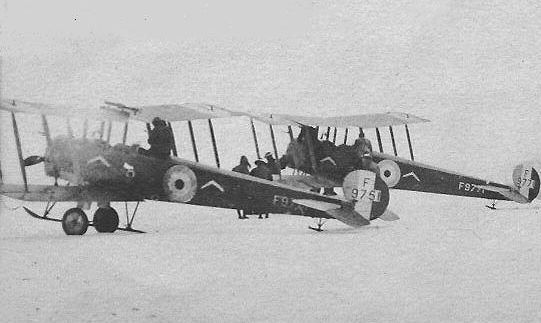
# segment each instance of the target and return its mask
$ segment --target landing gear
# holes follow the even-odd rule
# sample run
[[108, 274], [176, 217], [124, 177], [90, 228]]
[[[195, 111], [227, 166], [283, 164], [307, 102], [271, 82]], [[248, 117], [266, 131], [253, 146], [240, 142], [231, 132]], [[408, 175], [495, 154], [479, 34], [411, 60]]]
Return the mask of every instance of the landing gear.
[[137, 202], [130, 219], [128, 208], [128, 203], [126, 202], [124, 202], [125, 206], [126, 224], [127, 222], [126, 228], [119, 228], [119, 230], [141, 233], [146, 233], [143, 231], [137, 230], [132, 228], [132, 225], [140, 202]]
[[57, 203], [53, 201], [49, 201], [46, 206], [43, 215], [39, 215], [26, 207], [22, 207], [29, 215], [37, 219], [62, 223], [62, 228], [67, 235], [82, 235], [86, 233], [89, 226], [94, 226], [98, 232], [114, 232], [117, 230], [132, 232], [143, 233], [145, 232], [131, 228], [139, 205], [138, 201], [130, 217], [127, 202], [125, 202], [126, 214], [126, 227], [118, 227], [119, 223], [119, 218], [117, 213], [112, 207], [99, 207], [94, 214], [93, 218], [93, 222], [89, 223], [88, 219], [84, 211], [79, 207], [72, 208], [66, 211], [62, 219], [47, 216], [55, 205]]
[[118, 227], [119, 223], [119, 217], [117, 212], [113, 208], [109, 207], [100, 207], [95, 211], [93, 218], [93, 225], [97, 232], [104, 233], [112, 233], [116, 231]]
[[317, 228], [315, 227], [309, 226], [308, 228], [315, 231], [320, 232], [325, 231], [322, 228], [322, 226], [327, 222], [322, 220], [324, 219], [320, 218], [319, 219], [317, 223], [316, 222]]
[[82, 209], [78, 208], [71, 208], [65, 212], [63, 217], [61, 221], [62, 223], [62, 227], [64, 231], [67, 235], [83, 235], [87, 231], [89, 223], [86, 215]]

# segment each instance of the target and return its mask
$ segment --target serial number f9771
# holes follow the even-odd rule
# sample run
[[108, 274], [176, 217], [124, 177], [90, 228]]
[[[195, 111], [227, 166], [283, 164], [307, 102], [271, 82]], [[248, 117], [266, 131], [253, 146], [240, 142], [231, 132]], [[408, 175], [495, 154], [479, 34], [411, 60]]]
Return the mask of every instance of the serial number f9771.
[[476, 192], [484, 194], [485, 192], [485, 190], [478, 185], [470, 183], [462, 182], [460, 181], [458, 184], [458, 189], [463, 191], [470, 192]]

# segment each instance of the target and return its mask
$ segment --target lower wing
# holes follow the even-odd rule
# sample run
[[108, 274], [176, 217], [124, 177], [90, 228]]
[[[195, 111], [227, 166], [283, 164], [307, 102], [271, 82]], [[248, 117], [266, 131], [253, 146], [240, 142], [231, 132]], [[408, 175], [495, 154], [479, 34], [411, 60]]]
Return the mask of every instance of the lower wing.
[[0, 194], [12, 198], [27, 201], [55, 201], [59, 202], [74, 201], [142, 201], [143, 197], [128, 190], [108, 188], [109, 187], [81, 186], [65, 186], [43, 185], [29, 185], [25, 189], [25, 185], [13, 184], [0, 184]]

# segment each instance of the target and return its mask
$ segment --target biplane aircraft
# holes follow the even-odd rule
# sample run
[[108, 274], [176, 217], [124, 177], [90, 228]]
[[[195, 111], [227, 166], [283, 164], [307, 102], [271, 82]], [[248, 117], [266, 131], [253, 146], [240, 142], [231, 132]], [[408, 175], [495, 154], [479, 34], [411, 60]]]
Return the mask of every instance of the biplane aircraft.
[[[379, 175], [389, 188], [432, 193], [488, 199], [494, 202], [488, 207], [494, 209], [496, 200], [513, 201], [519, 203], [529, 203], [539, 197], [540, 184], [539, 173], [532, 163], [518, 164], [512, 172], [513, 185], [505, 185], [442, 169], [414, 161], [414, 157], [408, 124], [429, 121], [414, 116], [388, 113], [381, 115], [369, 115], [325, 118], [278, 115], [258, 117], [262, 121], [276, 125], [289, 125], [298, 124], [303, 128], [302, 137], [292, 140], [281, 160], [281, 164], [298, 170], [310, 176], [290, 176], [286, 181], [295, 187], [318, 188], [341, 186], [349, 171], [358, 168], [359, 158], [354, 146], [343, 145], [335, 146], [336, 128], [346, 128], [353, 123], [376, 129], [379, 152], [373, 152], [371, 157], [378, 165]], [[395, 139], [392, 125], [401, 124], [405, 126], [410, 155], [410, 160], [398, 157]], [[394, 155], [384, 153], [379, 129], [384, 126], [388, 126], [393, 148]], [[327, 131], [322, 135], [322, 140], [318, 139], [319, 126], [327, 126]], [[330, 141], [330, 131], [334, 126], [334, 139]], [[359, 132], [363, 131], [361, 126]]]
[[[117, 230], [142, 232], [132, 227], [139, 203], [146, 200], [185, 203], [221, 208], [242, 209], [252, 213], [287, 213], [322, 219], [334, 218], [354, 227], [363, 226], [378, 218], [391, 221], [399, 218], [388, 209], [389, 193], [386, 183], [372, 172], [361, 170], [352, 171], [344, 180], [344, 197], [326, 196], [289, 185], [226, 170], [220, 168], [212, 122], [214, 118], [249, 116], [206, 104], [194, 104], [130, 107], [110, 102], [99, 111], [87, 115], [71, 111], [70, 107], [56, 106], [13, 100], [2, 100], [1, 109], [10, 112], [23, 182], [22, 185], [1, 183], [0, 190], [1, 195], [26, 201], [41, 201], [47, 203], [42, 216], [24, 206], [26, 212], [37, 219], [60, 222], [67, 235], [83, 235], [89, 226], [94, 226], [98, 232], [113, 232]], [[196, 162], [172, 156], [166, 160], [140, 153], [139, 147], [126, 145], [129, 119], [149, 123], [155, 116], [171, 122], [188, 121]], [[82, 138], [77, 138], [71, 135], [51, 138], [47, 116], [56, 116], [125, 122], [122, 143], [111, 145], [107, 140], [86, 138], [87, 123]], [[46, 150], [44, 156], [23, 156], [16, 116], [19, 113], [30, 113], [40, 115], [46, 142]], [[191, 120], [208, 119], [217, 167], [199, 164]], [[40, 163], [44, 164], [45, 174], [55, 179], [55, 185], [32, 185], [28, 183], [26, 168]], [[67, 210], [61, 218], [49, 217], [51, 210], [59, 202], [75, 202], [76, 206]], [[125, 202], [126, 225], [119, 228], [119, 215], [110, 202]], [[97, 208], [90, 222], [84, 211], [95, 201]], [[128, 202], [135, 202], [133, 213], [128, 213]], [[65, 181], [68, 185], [58, 185], [59, 180]], [[111, 135], [109, 125], [107, 139]], [[321, 230], [321, 220], [317, 229]]]
[[[417, 117], [401, 113], [387, 113], [325, 118], [282, 115], [263, 115], [233, 111], [206, 104], [187, 104], [132, 107], [110, 102], [98, 112], [86, 115], [71, 112], [70, 107], [54, 106], [14, 100], [2, 100], [1, 109], [10, 112], [24, 185], [0, 184], [0, 194], [26, 201], [42, 201], [47, 203], [43, 214], [39, 215], [28, 208], [24, 208], [30, 215], [38, 219], [61, 222], [66, 234], [84, 234], [89, 226], [94, 226], [98, 232], [137, 231], [132, 226], [140, 201], [151, 200], [193, 204], [221, 208], [242, 209], [252, 213], [284, 213], [319, 218], [316, 230], [320, 230], [324, 219], [336, 219], [354, 227], [363, 226], [378, 218], [389, 221], [397, 220], [398, 216], [388, 209], [390, 188], [485, 198], [493, 200], [510, 200], [522, 203], [530, 202], [539, 195], [539, 174], [531, 165], [521, 165], [514, 171], [514, 186], [489, 182], [415, 162], [409, 133], [408, 124], [428, 121]], [[278, 157], [273, 125], [287, 125], [291, 141], [288, 151], [280, 160], [287, 166], [297, 170], [297, 175], [285, 176], [279, 181], [270, 181], [221, 169], [212, 120], [227, 117], [247, 117], [250, 121], [258, 158], [260, 157], [258, 143], [253, 121], [258, 120], [269, 125], [275, 156]], [[137, 146], [126, 146], [126, 136], [130, 119], [149, 123], [155, 116], [167, 120], [170, 128], [172, 122], [187, 121], [196, 162], [178, 158], [175, 148], [170, 158], [162, 159], [140, 153]], [[49, 115], [101, 120], [109, 123], [107, 139], [109, 138], [111, 120], [124, 122], [122, 144], [111, 145], [107, 140], [86, 138], [86, 125], [82, 139], [70, 135], [51, 138], [47, 119]], [[374, 156], [380, 170], [379, 174], [359, 168], [348, 145], [337, 146], [329, 140], [331, 127], [334, 127], [334, 139], [338, 127], [375, 128], [380, 149]], [[44, 156], [23, 157], [16, 117], [16, 113], [30, 113], [40, 115], [47, 145]], [[207, 118], [216, 162], [216, 167], [199, 163], [191, 121]], [[29, 185], [25, 168], [43, 162], [47, 176], [55, 177], [55, 185]], [[411, 160], [397, 157], [392, 126], [405, 125]], [[388, 126], [396, 156], [384, 154], [382, 150], [379, 128]], [[61, 219], [48, 216], [57, 202], [75, 202], [77, 206], [66, 211]], [[329, 196], [310, 191], [315, 188], [343, 187], [343, 196]], [[119, 217], [111, 202], [125, 202], [126, 225], [119, 228]], [[94, 201], [98, 206], [90, 222], [84, 212]], [[305, 138], [294, 138], [291, 126], [300, 126]], [[327, 127], [326, 140], [318, 140], [318, 127]], [[129, 215], [127, 202], [135, 202], [134, 211]], [[58, 178], [66, 181], [68, 185], [58, 186]]]

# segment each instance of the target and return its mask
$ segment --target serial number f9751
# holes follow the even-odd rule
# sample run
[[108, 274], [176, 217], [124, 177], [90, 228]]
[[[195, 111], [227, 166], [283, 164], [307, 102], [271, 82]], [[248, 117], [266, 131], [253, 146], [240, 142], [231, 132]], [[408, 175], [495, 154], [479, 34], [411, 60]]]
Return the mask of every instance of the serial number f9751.
[[357, 200], [367, 199], [373, 202], [380, 202], [381, 200], [381, 191], [379, 190], [374, 190], [358, 189], [354, 188], [353, 190], [352, 188], [351, 194], [353, 199], [359, 201]]

